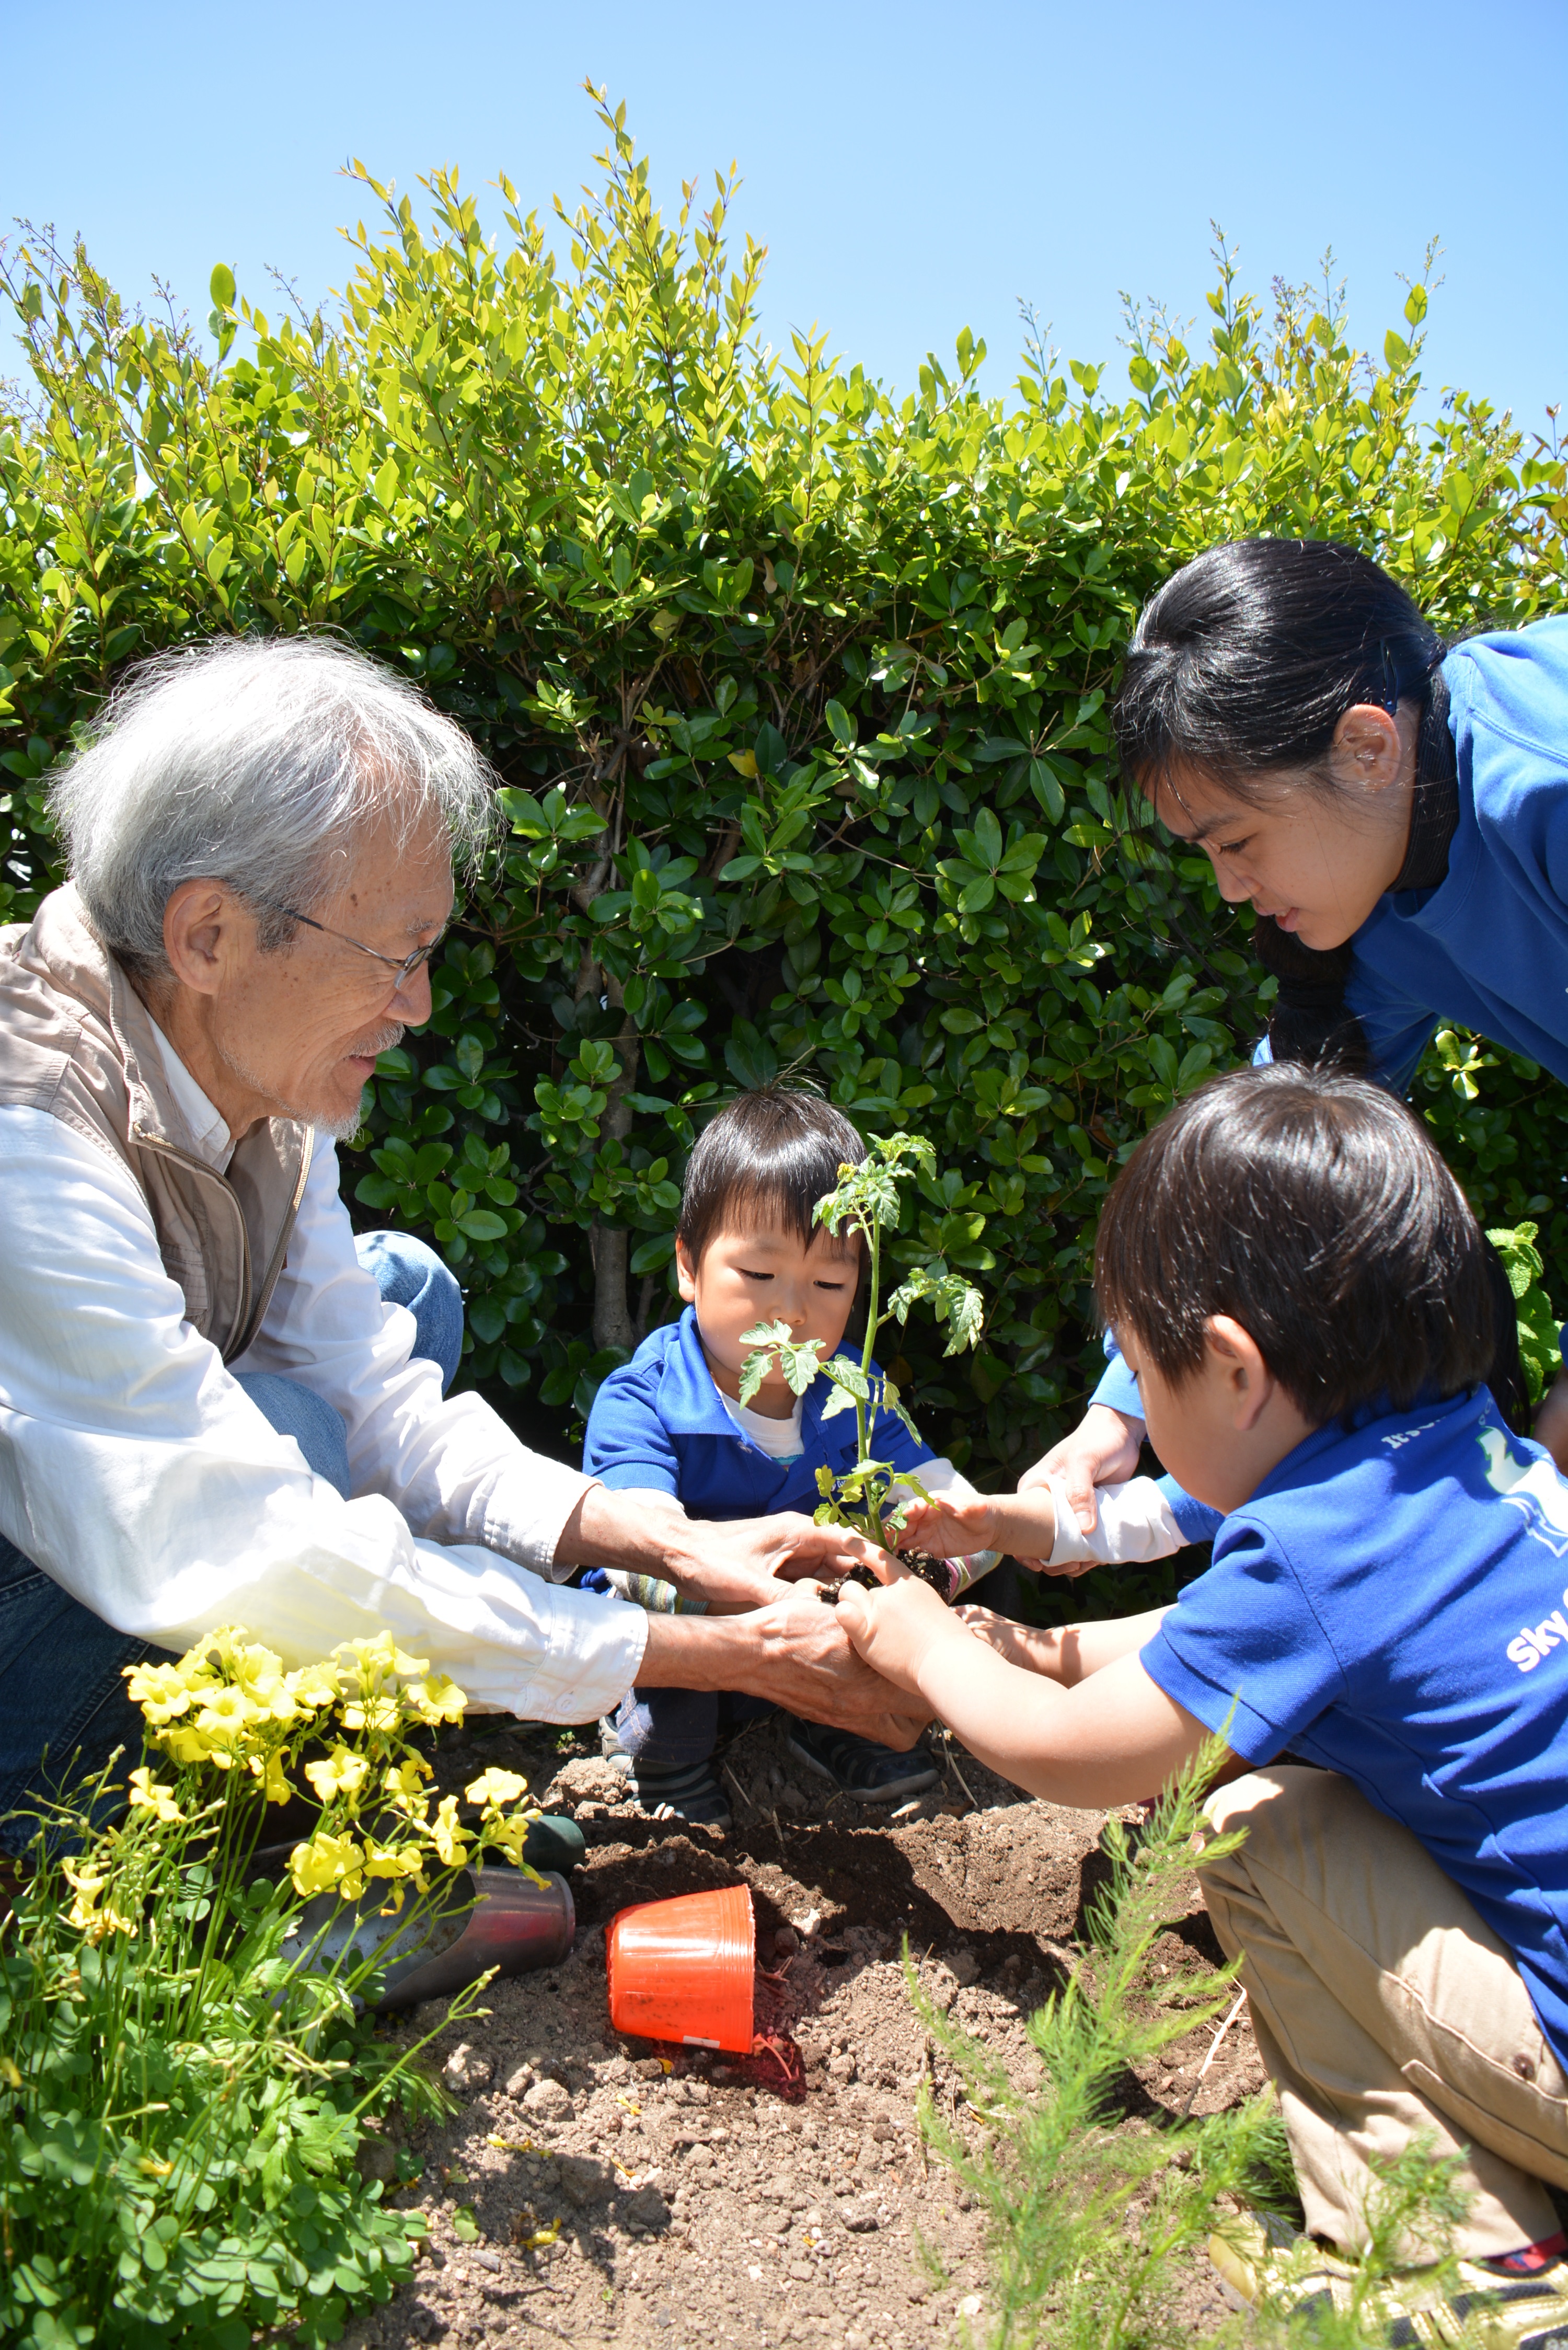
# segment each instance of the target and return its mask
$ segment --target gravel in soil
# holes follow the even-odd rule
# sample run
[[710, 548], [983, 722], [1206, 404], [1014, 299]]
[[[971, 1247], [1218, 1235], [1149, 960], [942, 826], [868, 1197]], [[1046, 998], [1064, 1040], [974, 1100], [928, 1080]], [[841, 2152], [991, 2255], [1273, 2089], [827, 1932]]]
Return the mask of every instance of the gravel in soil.
[[[617, 2345], [618, 2350], [787, 2343], [839, 2350], [935, 2350], [984, 2309], [983, 2215], [921, 2142], [913, 2110], [924, 2077], [961, 2119], [958, 2085], [911, 2008], [899, 1959], [904, 1936], [929, 1993], [1024, 2086], [1039, 2078], [1023, 2021], [1064, 1978], [1106, 1865], [1097, 1848], [1105, 1814], [1064, 1810], [1023, 1797], [956, 1744], [935, 1743], [945, 1783], [889, 1817], [809, 1781], [775, 1721], [746, 1731], [724, 1758], [736, 1825], [726, 1835], [649, 1820], [627, 1803], [590, 1731], [574, 1739], [528, 1724], [476, 1724], [443, 1742], [436, 1765], [443, 1792], [493, 1761], [524, 1773], [547, 1809], [576, 1814], [590, 1847], [573, 1880], [579, 1923], [575, 1951], [556, 1970], [491, 1985], [484, 2016], [442, 2028], [427, 2055], [461, 2100], [450, 2122], [366, 2150], [393, 2200], [429, 2214], [430, 2240], [410, 2286], [348, 2328], [350, 2350], [438, 2343]], [[780, 2048], [745, 2060], [619, 2039], [607, 2023], [604, 1928], [624, 1906], [743, 1879], [751, 1887], [758, 1928], [757, 2028]], [[1243, 2010], [1200, 2080], [1214, 2029], [1200, 2025], [1124, 2085], [1122, 2127], [1145, 2129], [1163, 2113], [1217, 2110], [1262, 2085], [1263, 2074]], [[1194, 1879], [1185, 1908], [1155, 1947], [1150, 1964], [1176, 1985], [1219, 1958]], [[1202, 2262], [1184, 2283], [1184, 2312], [1198, 2340], [1224, 2315], [1213, 2278]], [[421, 2037], [442, 2021], [434, 2002], [400, 2023], [403, 2038]]]

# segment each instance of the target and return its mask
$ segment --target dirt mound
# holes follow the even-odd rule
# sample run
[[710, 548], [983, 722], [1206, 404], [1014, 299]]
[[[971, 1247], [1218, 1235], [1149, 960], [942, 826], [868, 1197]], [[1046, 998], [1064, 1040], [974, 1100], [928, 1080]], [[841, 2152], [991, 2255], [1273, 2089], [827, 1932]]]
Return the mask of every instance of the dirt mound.
[[[492, 1986], [489, 2016], [443, 2032], [432, 2053], [464, 2101], [454, 2121], [402, 2153], [423, 2172], [398, 2199], [431, 2215], [431, 2247], [411, 2288], [349, 2330], [351, 2345], [559, 2340], [674, 2350], [698, 2345], [798, 2343], [826, 2350], [928, 2350], [956, 2337], [958, 2313], [984, 2291], [981, 2214], [921, 2145], [912, 2109], [923, 2080], [962, 2117], [956, 2084], [915, 2015], [902, 1970], [904, 1939], [925, 1987], [1026, 2086], [1039, 2076], [1024, 2021], [1072, 1967], [1085, 1904], [1103, 1879], [1102, 1814], [1064, 1811], [1023, 1798], [953, 1744], [940, 1789], [890, 1818], [806, 1783], [775, 1722], [747, 1731], [725, 1758], [737, 1826], [725, 1836], [643, 1820], [588, 1743], [527, 1728], [471, 1732], [438, 1758], [441, 1784], [458, 1786], [483, 1758], [525, 1772], [548, 1808], [576, 1812], [590, 1845], [577, 1877], [578, 1943], [558, 1971]], [[618, 2040], [607, 2027], [603, 1929], [621, 1907], [741, 1879], [751, 1887], [758, 1923], [758, 2029], [776, 2044], [744, 2061]], [[1124, 2126], [1138, 2129], [1159, 2110], [1213, 2109], [1262, 2085], [1262, 2072], [1243, 2014], [1199, 2085], [1212, 2029], [1199, 2028], [1123, 2088]], [[1187, 1913], [1161, 1938], [1153, 1963], [1177, 1980], [1218, 1956], [1194, 1880]], [[1221, 2314], [1207, 2275], [1191, 2280], [1193, 2333]], [[432, 2008], [403, 2028], [422, 2034], [440, 2016]]]

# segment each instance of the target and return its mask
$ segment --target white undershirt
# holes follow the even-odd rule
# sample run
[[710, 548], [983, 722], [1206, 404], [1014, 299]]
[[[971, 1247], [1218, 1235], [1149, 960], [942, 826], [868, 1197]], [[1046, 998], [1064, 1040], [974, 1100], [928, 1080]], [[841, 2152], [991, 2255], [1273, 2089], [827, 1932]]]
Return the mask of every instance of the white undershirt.
[[804, 1398], [796, 1398], [792, 1414], [786, 1419], [764, 1415], [719, 1391], [721, 1402], [739, 1431], [772, 1459], [784, 1463], [800, 1458], [803, 1452], [802, 1430]]

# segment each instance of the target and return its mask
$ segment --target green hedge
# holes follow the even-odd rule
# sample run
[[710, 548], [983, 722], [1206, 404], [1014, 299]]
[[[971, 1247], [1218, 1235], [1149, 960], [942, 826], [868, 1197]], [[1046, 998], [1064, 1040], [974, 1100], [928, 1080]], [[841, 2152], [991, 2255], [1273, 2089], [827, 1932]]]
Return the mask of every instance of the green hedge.
[[[1421, 378], [1422, 285], [1375, 360], [1352, 349], [1334, 299], [1283, 289], [1268, 315], [1221, 257], [1201, 349], [1159, 315], [1130, 321], [1132, 398], [1034, 347], [1006, 397], [985, 396], [971, 337], [901, 400], [807, 336], [771, 357], [753, 329], [763, 254], [725, 246], [726, 184], [700, 216], [691, 190], [673, 226], [654, 212], [622, 115], [608, 115], [600, 193], [548, 235], [502, 182], [504, 234], [489, 240], [454, 175], [431, 181], [424, 214], [358, 172], [379, 225], [354, 232], [348, 293], [332, 314], [265, 318], [217, 268], [207, 334], [128, 313], [86, 257], [26, 235], [6, 264], [28, 373], [0, 415], [0, 714], [12, 790], [5, 901], [25, 916], [51, 875], [42, 784], [125, 662], [215, 630], [335, 626], [414, 676], [474, 732], [503, 776], [511, 837], [440, 968], [433, 1026], [382, 1064], [364, 1153], [347, 1159], [359, 1212], [431, 1232], [469, 1286], [469, 1373], [533, 1430], [569, 1442], [603, 1371], [671, 1309], [669, 1232], [683, 1157], [705, 1106], [775, 1075], [816, 1081], [873, 1132], [911, 1124], [934, 1138], [943, 1173], [923, 1186], [904, 1238], [976, 1277], [992, 1301], [985, 1343], [956, 1371], [916, 1328], [905, 1354], [926, 1432], [991, 1482], [1005, 1482], [1075, 1415], [1097, 1355], [1086, 1331], [1088, 1251], [1105, 1187], [1137, 1136], [1184, 1086], [1248, 1047], [1266, 1008], [1242, 914], [1220, 907], [1206, 862], [1119, 843], [1104, 709], [1131, 616], [1168, 569], [1215, 537], [1261, 532], [1348, 536], [1401, 572], [1443, 627], [1520, 622], [1564, 604], [1564, 466], [1468, 394], [1437, 402]], [[1550, 1267], [1563, 1254], [1564, 1094], [1526, 1065], [1478, 1053], [1462, 1035], [1428, 1062], [1417, 1096], [1492, 1223], [1540, 1218]]]

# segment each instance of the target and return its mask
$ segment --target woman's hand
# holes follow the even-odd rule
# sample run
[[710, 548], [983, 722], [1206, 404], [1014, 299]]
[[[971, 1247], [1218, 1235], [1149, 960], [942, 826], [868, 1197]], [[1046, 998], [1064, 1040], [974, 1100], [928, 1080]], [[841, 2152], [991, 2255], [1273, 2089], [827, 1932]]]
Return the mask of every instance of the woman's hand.
[[[1136, 1474], [1146, 1427], [1142, 1419], [1127, 1418], [1107, 1406], [1091, 1403], [1076, 1429], [1061, 1440], [1019, 1479], [1020, 1493], [1043, 1484], [1054, 1474], [1060, 1480], [1083, 1531], [1092, 1533], [1097, 1522], [1096, 1484], [1123, 1482]], [[1033, 1557], [1021, 1563], [1039, 1567], [1044, 1562]]]
[[1064, 1678], [1061, 1667], [1062, 1630], [1027, 1626], [999, 1616], [984, 1607], [971, 1604], [953, 1608], [952, 1613], [974, 1637], [1012, 1665], [1060, 1680]]
[[883, 1679], [918, 1699], [921, 1693], [920, 1674], [934, 1649], [954, 1640], [968, 1644], [970, 1634], [938, 1596], [918, 1577], [906, 1575], [872, 1592], [848, 1582], [842, 1586], [835, 1612], [857, 1656]]
[[1532, 1430], [1534, 1440], [1548, 1451], [1561, 1473], [1568, 1474], [1568, 1368], [1560, 1371], [1552, 1386], [1546, 1393], [1538, 1409]]

